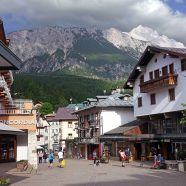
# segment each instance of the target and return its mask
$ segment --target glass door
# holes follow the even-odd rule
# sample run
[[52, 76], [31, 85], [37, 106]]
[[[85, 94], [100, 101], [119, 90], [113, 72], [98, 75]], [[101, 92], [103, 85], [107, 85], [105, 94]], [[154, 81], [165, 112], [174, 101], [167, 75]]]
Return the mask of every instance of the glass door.
[[6, 135], [0, 135], [0, 162], [4, 162], [15, 161], [16, 159], [16, 136], [8, 135], [4, 136]]

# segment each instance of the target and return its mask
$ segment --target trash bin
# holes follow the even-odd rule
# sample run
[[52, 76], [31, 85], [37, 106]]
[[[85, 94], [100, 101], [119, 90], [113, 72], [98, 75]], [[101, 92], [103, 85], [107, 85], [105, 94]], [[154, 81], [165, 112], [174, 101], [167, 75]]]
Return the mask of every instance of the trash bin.
[[178, 165], [178, 171], [183, 172], [185, 171], [185, 164], [186, 162], [184, 161], [177, 161]]

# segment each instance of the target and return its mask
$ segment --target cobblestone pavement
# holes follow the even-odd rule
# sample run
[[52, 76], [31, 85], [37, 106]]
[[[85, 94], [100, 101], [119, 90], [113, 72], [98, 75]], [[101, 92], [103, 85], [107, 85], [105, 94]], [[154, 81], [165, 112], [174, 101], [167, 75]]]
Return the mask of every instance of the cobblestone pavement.
[[65, 168], [57, 168], [57, 162], [55, 163], [53, 168], [48, 168], [48, 164], [40, 164], [37, 172], [29, 174], [11, 174], [7, 175], [11, 178], [12, 186], [158, 186], [186, 186], [186, 172], [179, 172], [172, 170], [158, 170], [150, 169], [150, 166], [148, 165], [141, 166], [140, 163], [133, 162], [128, 164], [127, 163], [125, 167], [121, 167], [121, 162], [117, 161], [112, 161], [108, 164], [102, 164], [102, 163], [98, 166], [93, 166], [93, 161], [81, 160], [74, 160], [67, 159]]

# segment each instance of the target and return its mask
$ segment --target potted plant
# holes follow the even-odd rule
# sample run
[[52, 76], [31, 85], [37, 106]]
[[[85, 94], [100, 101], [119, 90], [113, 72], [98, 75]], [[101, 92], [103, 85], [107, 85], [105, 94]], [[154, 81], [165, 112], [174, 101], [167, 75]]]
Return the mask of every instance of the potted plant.
[[3, 176], [1, 177], [0, 178], [0, 186], [6, 186], [10, 184], [10, 178], [8, 178]]

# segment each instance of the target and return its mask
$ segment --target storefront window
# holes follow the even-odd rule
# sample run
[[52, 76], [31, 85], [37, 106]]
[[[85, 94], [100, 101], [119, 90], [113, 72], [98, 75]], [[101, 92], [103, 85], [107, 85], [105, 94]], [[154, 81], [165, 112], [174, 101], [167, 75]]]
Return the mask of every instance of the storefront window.
[[9, 135], [0, 135], [0, 161], [4, 162], [7, 161], [14, 161], [16, 158], [16, 140], [15, 136]]

